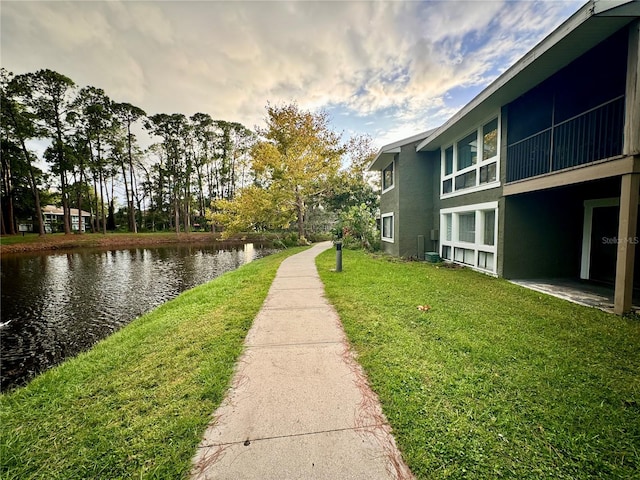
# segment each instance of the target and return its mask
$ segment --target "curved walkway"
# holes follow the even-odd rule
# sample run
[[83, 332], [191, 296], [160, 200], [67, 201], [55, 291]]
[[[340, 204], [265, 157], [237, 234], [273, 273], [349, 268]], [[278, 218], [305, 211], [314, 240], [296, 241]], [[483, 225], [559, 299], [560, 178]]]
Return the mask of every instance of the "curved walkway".
[[387, 422], [382, 413], [377, 396], [369, 388], [365, 375], [350, 351], [337, 313], [324, 297], [324, 290], [316, 269], [314, 259], [318, 254], [331, 247], [330, 241], [283, 260], [268, 295], [245, 340], [245, 350], [239, 361], [232, 385], [225, 399], [215, 413], [195, 456], [192, 479], [328, 479], [364, 479], [368, 480], [413, 478], [397, 450]]

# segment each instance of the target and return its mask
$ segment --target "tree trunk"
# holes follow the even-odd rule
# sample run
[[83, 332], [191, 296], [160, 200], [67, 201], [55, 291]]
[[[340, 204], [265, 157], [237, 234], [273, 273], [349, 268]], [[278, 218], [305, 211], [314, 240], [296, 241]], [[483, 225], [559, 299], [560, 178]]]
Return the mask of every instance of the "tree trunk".
[[2, 183], [4, 184], [6, 196], [2, 200], [2, 206], [0, 209], [2, 216], [0, 223], [2, 226], [2, 235], [10, 234], [12, 235], [16, 233], [13, 203], [13, 183], [11, 169], [8, 159], [2, 158]]
[[298, 235], [299, 239], [304, 238], [304, 203], [298, 187], [296, 187], [296, 206], [298, 222]]
[[106, 217], [104, 205], [104, 194], [103, 185], [104, 181], [103, 174], [101, 167], [100, 167], [99, 174], [100, 196], [100, 212], [102, 227], [102, 233], [106, 235], [107, 232], [106, 227]]
[[1, 207], [0, 210], [0, 235], [7, 235], [5, 226], [4, 219], [3, 209]]
[[179, 210], [179, 205], [177, 196], [174, 200], [174, 218], [175, 230], [176, 234], [180, 234]]
[[40, 200], [39, 191], [37, 188], [37, 184], [30, 156], [23, 138], [20, 138], [21, 148], [27, 164], [29, 172], [30, 187], [34, 196], [35, 208], [34, 216], [38, 219], [38, 232], [39, 236], [45, 235], [45, 231], [42, 210]]
[[80, 178], [77, 190], [77, 199], [78, 221], [78, 233], [83, 234], [85, 229], [84, 220], [81, 213], [82, 213], [81, 207], [82, 205], [81, 199], [82, 195], [83, 177], [83, 164], [81, 159], [80, 161], [79, 170], [80, 170], [79, 174], [79, 178]]
[[132, 221], [131, 213], [133, 206], [133, 196], [130, 200], [130, 193], [127, 178], [126, 170], [124, 161], [121, 161], [121, 167], [123, 176], [125, 191], [125, 195], [127, 203], [128, 213], [128, 228], [129, 232], [136, 233], [134, 232], [135, 226], [135, 220]]
[[95, 203], [94, 201], [95, 208], [95, 214], [94, 219], [92, 223], [92, 232], [95, 233], [100, 230], [100, 225], [99, 194], [97, 182], [97, 176], [94, 171], [93, 176]]
[[[130, 203], [128, 193], [127, 196], [128, 205], [129, 221], [129, 231], [137, 234], [137, 228], [135, 211], [134, 198], [134, 174], [132, 153], [131, 138], [131, 126], [130, 122], [127, 122], [127, 136], [128, 156], [129, 168], [131, 191], [131, 198]], [[125, 187], [126, 185], [126, 177], [123, 171], [123, 175], [125, 178]]]
[[70, 211], [66, 180], [66, 171], [65, 167], [62, 135], [62, 131], [57, 106], [56, 108], [56, 147], [59, 167], [60, 169], [61, 189], [61, 193], [63, 213], [64, 232], [66, 236], [72, 233], [71, 230]]
[[33, 168], [29, 162], [30, 183], [32, 191], [34, 195], [35, 207], [35, 215], [38, 221], [38, 230], [39, 236], [45, 235], [45, 231], [42, 210], [40, 200], [39, 192], [37, 188], [37, 184], [35, 179], [35, 175], [33, 171]]

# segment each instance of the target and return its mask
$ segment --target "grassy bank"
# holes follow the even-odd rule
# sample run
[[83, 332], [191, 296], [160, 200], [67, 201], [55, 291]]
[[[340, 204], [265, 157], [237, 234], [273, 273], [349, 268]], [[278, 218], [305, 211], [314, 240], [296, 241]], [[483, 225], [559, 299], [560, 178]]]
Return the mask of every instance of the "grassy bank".
[[14, 253], [34, 251], [57, 250], [69, 250], [79, 248], [111, 248], [147, 246], [152, 246], [181, 243], [204, 244], [260, 242], [270, 243], [278, 239], [277, 235], [271, 234], [244, 234], [221, 241], [221, 235], [204, 232], [181, 233], [169, 232], [147, 232], [138, 234], [124, 233], [87, 233], [66, 235], [62, 233], [48, 234], [41, 237], [36, 234], [31, 234], [0, 237], [0, 253]]
[[281, 260], [301, 249], [292, 249], [248, 264], [209, 283], [195, 288], [133, 322], [89, 351], [39, 376], [27, 386], [1, 396], [0, 424], [2, 431], [0, 447], [0, 478], [5, 480], [41, 478], [54, 479], [183, 478], [189, 472], [190, 462], [212, 413], [224, 396], [245, 336], [266, 295]]
[[[329, 251], [318, 257], [318, 265], [329, 299], [336, 305], [350, 339], [391, 424], [404, 457], [419, 479], [457, 478], [476, 479], [509, 478], [624, 479], [640, 477], [640, 324], [637, 319], [623, 318], [547, 296], [465, 269], [454, 270], [421, 263], [402, 263], [357, 252], [344, 251], [344, 273], [329, 272], [334, 266], [334, 255]], [[418, 305], [430, 305], [429, 311], [419, 311]]]

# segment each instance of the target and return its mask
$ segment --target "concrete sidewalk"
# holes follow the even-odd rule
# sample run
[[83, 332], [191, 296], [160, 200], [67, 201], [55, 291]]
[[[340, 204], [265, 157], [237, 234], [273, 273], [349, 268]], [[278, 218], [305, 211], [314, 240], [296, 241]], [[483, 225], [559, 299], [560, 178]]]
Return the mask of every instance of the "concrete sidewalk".
[[370, 389], [361, 368], [350, 353], [338, 315], [327, 301], [314, 262], [316, 255], [332, 246], [328, 241], [287, 259], [281, 265], [267, 297], [246, 338], [244, 352], [239, 361], [231, 389], [216, 412], [194, 459], [192, 479], [280, 479], [324, 479], [331, 480], [364, 479], [368, 480], [413, 478], [397, 450], [387, 422], [381, 411], [377, 396]]

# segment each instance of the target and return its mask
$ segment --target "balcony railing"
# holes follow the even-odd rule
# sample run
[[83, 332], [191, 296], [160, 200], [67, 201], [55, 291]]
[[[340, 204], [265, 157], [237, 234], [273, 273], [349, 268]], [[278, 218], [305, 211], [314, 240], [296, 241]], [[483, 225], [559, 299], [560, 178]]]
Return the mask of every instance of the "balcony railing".
[[590, 163], [622, 154], [624, 119], [624, 96], [620, 96], [597, 107], [555, 125], [536, 134], [507, 146], [507, 183]]

